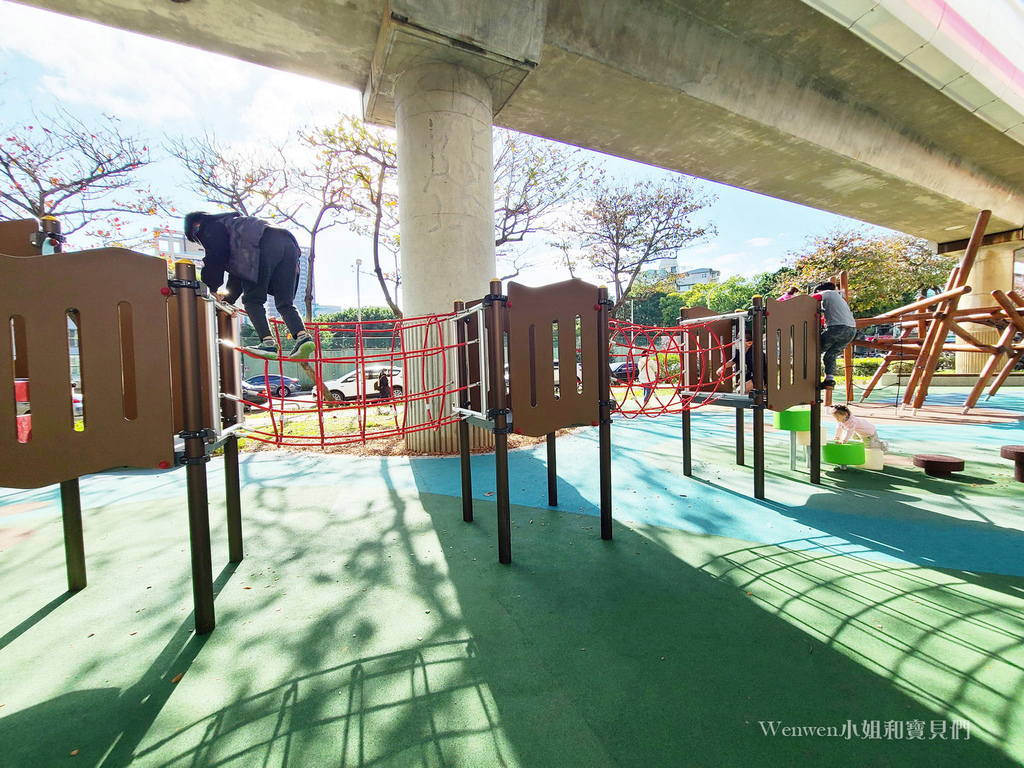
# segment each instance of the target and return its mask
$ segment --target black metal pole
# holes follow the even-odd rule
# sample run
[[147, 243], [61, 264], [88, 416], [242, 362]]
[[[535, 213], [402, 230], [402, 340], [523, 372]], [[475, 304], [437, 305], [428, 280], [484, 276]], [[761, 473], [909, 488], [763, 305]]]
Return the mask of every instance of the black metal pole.
[[202, 400], [196, 278], [195, 265], [190, 262], [177, 262], [175, 269], [179, 325], [184, 448], [185, 456], [195, 621], [197, 634], [207, 634], [215, 628], [215, 619], [207, 480]]
[[[68, 587], [69, 591], [79, 591], [87, 586], [83, 525], [79, 478], [60, 482], [60, 492], [62, 508], [62, 518]], [[63, 252], [60, 221], [56, 217], [45, 216], [40, 219], [40, 229], [44, 236], [39, 242], [40, 252], [45, 251], [44, 246], [48, 243], [54, 254]], [[15, 364], [24, 365], [25, 356], [20, 354]], [[18, 341], [15, 349], [25, 350], [24, 342]], [[27, 369], [21, 375], [27, 376]]]
[[745, 452], [744, 448], [745, 440], [745, 409], [737, 406], [735, 416], [736, 461], [737, 465], [743, 465], [745, 460]]
[[496, 492], [499, 562], [503, 564], [511, 564], [511, 535], [507, 437], [508, 429], [506, 388], [504, 382], [504, 323], [503, 310], [505, 306], [501, 280], [491, 280], [488, 313], [489, 324], [487, 329], [490, 351], [488, 363], [490, 367], [489, 388], [492, 397], [495, 444], [496, 480]]
[[472, 490], [471, 457], [470, 448], [470, 424], [464, 419], [460, 419], [458, 431], [460, 450], [460, 460], [462, 487], [463, 519], [466, 522], [473, 522], [474, 516]]
[[547, 468], [548, 490], [548, 502], [549, 506], [557, 506], [558, 502], [557, 497], [557, 478], [556, 455], [556, 437], [555, 433], [550, 433], [546, 436], [547, 448]]
[[611, 379], [609, 359], [609, 300], [607, 286], [601, 286], [598, 290], [598, 330], [597, 334], [598, 348], [598, 382], [600, 395], [599, 416], [599, 456], [601, 511], [601, 539], [608, 540], [613, 539], [612, 514], [611, 443]]
[[79, 478], [60, 482], [60, 492], [62, 508], [62, 518], [68, 587], [70, 592], [79, 591], [87, 586], [83, 527]]
[[682, 437], [683, 471], [684, 476], [692, 476], [692, 454], [691, 431], [691, 413], [689, 409], [682, 411]]
[[224, 444], [224, 459], [227, 525], [229, 549], [229, 561], [234, 563], [241, 562], [244, 558], [241, 506], [240, 499], [240, 478], [238, 454], [238, 437], [234, 434], [230, 434]]
[[820, 484], [821, 480], [821, 390], [818, 386], [822, 379], [822, 363], [820, 351], [820, 332], [822, 312], [821, 303], [819, 298], [814, 319], [815, 330], [810, 336], [810, 341], [812, 348], [807, 354], [813, 356], [815, 394], [811, 407], [810, 466], [810, 480], [812, 484]]
[[811, 418], [810, 427], [811, 431], [810, 440], [810, 482], [813, 484], [820, 484], [821, 479], [821, 403], [816, 394], [815, 402], [811, 405]]
[[765, 499], [764, 412], [766, 405], [766, 393], [767, 383], [765, 379], [766, 359], [765, 361], [766, 315], [763, 297], [753, 296], [753, 351], [752, 355], [754, 400], [752, 409], [754, 450], [754, 498]]
[[[458, 427], [463, 515], [463, 521], [473, 522], [473, 508], [470, 439], [469, 423], [465, 418], [461, 418]], [[460, 319], [457, 324], [457, 371], [460, 402], [466, 405], [469, 401], [468, 388], [467, 343], [466, 324]], [[454, 310], [457, 314], [465, 311], [465, 303], [460, 300], [454, 302]], [[482, 343], [482, 339], [477, 339], [478, 343]], [[482, 329], [477, 330], [482, 333]]]
[[[229, 395], [221, 399], [221, 418], [222, 428], [227, 429], [241, 422], [243, 415], [239, 399], [241, 395], [240, 375], [241, 359], [237, 350], [238, 338], [238, 328], [237, 317], [218, 307], [216, 314], [218, 340], [224, 342], [218, 345], [221, 391], [221, 395]], [[242, 561], [244, 557], [238, 453], [238, 436], [231, 433], [224, 443], [224, 455], [226, 514], [229, 550], [229, 561], [235, 563]]]

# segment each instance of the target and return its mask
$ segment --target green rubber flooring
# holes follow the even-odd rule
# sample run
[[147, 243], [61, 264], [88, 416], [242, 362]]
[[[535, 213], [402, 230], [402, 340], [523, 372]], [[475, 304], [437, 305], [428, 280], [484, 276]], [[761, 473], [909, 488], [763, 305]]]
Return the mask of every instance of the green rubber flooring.
[[82, 479], [89, 587], [67, 594], [58, 503], [53, 489], [0, 492], [0, 767], [18, 766], [641, 766], [1004, 766], [1024, 763], [1024, 496], [997, 444], [1024, 443], [1019, 426], [891, 429], [895, 460], [950, 438], [969, 461], [962, 478], [939, 482], [899, 463], [879, 473], [825, 469], [820, 487], [789, 468], [787, 437], [768, 434], [768, 500], [750, 499], [750, 471], [732, 461], [731, 416], [702, 416], [694, 479], [679, 471], [678, 422], [615, 422], [615, 521], [613, 541], [601, 541], [596, 510], [596, 438], [588, 429], [559, 442], [559, 506], [547, 507], [542, 448], [512, 453], [513, 564], [497, 564], [492, 457], [474, 457], [475, 523], [462, 523], [457, 460], [260, 455], [243, 457], [245, 560], [228, 565], [219, 461], [210, 464], [217, 628], [203, 638], [194, 635], [183, 473], [114, 472]]

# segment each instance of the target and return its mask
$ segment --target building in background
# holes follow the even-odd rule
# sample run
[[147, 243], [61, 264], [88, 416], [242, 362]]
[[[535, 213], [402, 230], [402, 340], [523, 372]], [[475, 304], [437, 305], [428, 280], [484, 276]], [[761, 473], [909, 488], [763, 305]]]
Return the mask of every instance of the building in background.
[[645, 270], [644, 273], [658, 280], [661, 280], [676, 275], [678, 270], [675, 258], [663, 258], [656, 261], [653, 266]]
[[710, 283], [718, 283], [721, 275], [720, 271], [705, 267], [682, 272], [677, 275], [676, 283], [677, 289], [680, 293], [684, 292], [695, 285]]
[[720, 271], [708, 267], [679, 272], [675, 258], [664, 258], [659, 260], [650, 268], [643, 272], [648, 275], [658, 280], [673, 278], [677, 292], [682, 293], [697, 284], [718, 283], [721, 276]]

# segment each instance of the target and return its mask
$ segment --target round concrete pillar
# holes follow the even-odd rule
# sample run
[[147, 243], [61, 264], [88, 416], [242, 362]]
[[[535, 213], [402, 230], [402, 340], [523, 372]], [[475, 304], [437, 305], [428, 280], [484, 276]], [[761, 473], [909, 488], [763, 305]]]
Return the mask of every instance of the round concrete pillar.
[[[1010, 292], [1013, 288], [1014, 250], [1021, 244], [1012, 243], [986, 247], [980, 250], [967, 281], [972, 291], [960, 299], [959, 308], [971, 308], [994, 305], [995, 301], [990, 294], [995, 290]], [[986, 353], [958, 352], [956, 356], [955, 373], [978, 374], [991, 356]], [[997, 330], [984, 326], [967, 323], [963, 327], [983, 343], [997, 343], [1000, 334]]]
[[[411, 67], [398, 78], [395, 88], [395, 114], [397, 133], [403, 312], [407, 319], [451, 313], [455, 299], [468, 301], [485, 296], [495, 272], [492, 102], [489, 87], [478, 74], [451, 64], [436, 62]], [[431, 352], [416, 369], [405, 373], [412, 423], [428, 423], [449, 412], [451, 404], [440, 394], [417, 398], [417, 393], [442, 393], [446, 385], [445, 374], [455, 370], [452, 358]], [[457, 428], [448, 427], [412, 433], [405, 440], [410, 450], [449, 453], [458, 451]], [[444, 326], [435, 326], [425, 334], [421, 328], [404, 341], [407, 350], [441, 347]], [[492, 434], [473, 428], [471, 437], [474, 448], [492, 444]]]
[[399, 191], [403, 312], [411, 317], [450, 312], [454, 299], [470, 300], [484, 295], [495, 272], [493, 156], [491, 92], [482, 77], [468, 70], [440, 62], [419, 65], [401, 74], [395, 88]]

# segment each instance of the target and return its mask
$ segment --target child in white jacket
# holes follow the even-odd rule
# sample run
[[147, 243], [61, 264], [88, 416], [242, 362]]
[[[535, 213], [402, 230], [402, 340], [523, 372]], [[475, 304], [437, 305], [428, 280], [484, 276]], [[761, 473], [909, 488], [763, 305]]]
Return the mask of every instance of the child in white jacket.
[[835, 405], [832, 410], [832, 414], [838, 423], [835, 438], [836, 442], [845, 443], [855, 436], [860, 438], [867, 448], [874, 448], [887, 451], [889, 444], [880, 440], [877, 433], [877, 428], [863, 417], [854, 416], [846, 405]]

